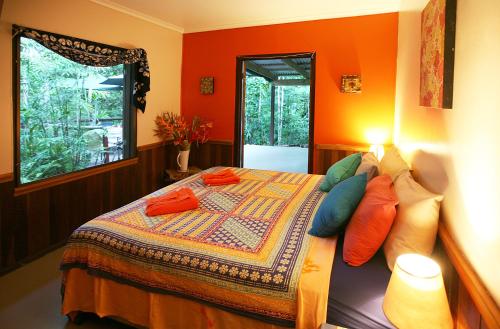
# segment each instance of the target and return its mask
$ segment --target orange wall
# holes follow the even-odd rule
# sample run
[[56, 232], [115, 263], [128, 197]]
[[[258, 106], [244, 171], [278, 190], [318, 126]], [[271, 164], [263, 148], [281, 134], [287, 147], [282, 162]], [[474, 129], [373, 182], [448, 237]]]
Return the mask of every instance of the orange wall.
[[[316, 144], [325, 143], [334, 143], [357, 144], [367, 143], [366, 132], [371, 129], [382, 130], [386, 134], [384, 142], [391, 142], [393, 129], [398, 29], [398, 13], [323, 20], [185, 34], [183, 38], [183, 54], [181, 92], [181, 113], [189, 118], [195, 114], [214, 121], [214, 129], [212, 138], [233, 140], [234, 131], [234, 113], [236, 74], [236, 55], [246, 55], [316, 51], [316, 71], [315, 130], [314, 136]], [[343, 94], [339, 92], [341, 74], [361, 73], [363, 86], [362, 94]], [[211, 95], [199, 95], [199, 79], [203, 76], [215, 76], [215, 93]]]

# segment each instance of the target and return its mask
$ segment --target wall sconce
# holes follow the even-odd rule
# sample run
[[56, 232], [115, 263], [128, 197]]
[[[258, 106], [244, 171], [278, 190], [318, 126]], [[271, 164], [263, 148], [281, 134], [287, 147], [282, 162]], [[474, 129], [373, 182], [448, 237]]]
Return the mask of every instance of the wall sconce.
[[372, 144], [371, 146], [370, 144], [369, 152], [373, 153], [380, 162], [385, 153], [384, 150], [384, 146], [381, 144]]
[[342, 75], [341, 80], [341, 92], [344, 93], [361, 93], [361, 79], [360, 75]]
[[206, 95], [213, 94], [214, 92], [214, 77], [201, 77], [200, 80], [200, 92], [202, 95]]
[[386, 316], [397, 328], [414, 329], [425, 327], [429, 329], [438, 328], [453, 329], [453, 323], [444, 286], [441, 270], [438, 264], [429, 258], [418, 254], [403, 254], [398, 257], [387, 288], [383, 303], [383, 309]]

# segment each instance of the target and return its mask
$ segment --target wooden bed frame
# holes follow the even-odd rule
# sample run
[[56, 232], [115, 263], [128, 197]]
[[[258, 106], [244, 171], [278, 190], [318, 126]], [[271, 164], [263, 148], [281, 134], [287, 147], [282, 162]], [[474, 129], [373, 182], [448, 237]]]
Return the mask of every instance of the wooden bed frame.
[[[445, 223], [441, 221], [439, 226], [438, 239], [435, 254], [442, 267], [451, 311], [455, 322], [455, 329], [500, 329], [500, 309], [480, 278], [454, 239]], [[352, 146], [336, 144], [319, 144], [315, 146], [317, 151], [316, 164], [316, 173], [325, 174], [330, 165], [351, 154], [359, 152], [366, 153], [369, 149], [369, 145]]]

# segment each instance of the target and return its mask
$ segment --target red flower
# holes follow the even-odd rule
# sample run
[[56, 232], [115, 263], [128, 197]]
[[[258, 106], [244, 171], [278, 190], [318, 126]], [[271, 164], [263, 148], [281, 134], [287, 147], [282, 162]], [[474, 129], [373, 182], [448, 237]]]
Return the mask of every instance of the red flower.
[[194, 117], [192, 122], [189, 126], [184, 118], [177, 114], [169, 112], [164, 112], [156, 117], [155, 121], [156, 125], [156, 129], [154, 131], [155, 135], [166, 141], [171, 142], [175, 145], [179, 145], [183, 149], [188, 149], [191, 143], [195, 142], [198, 144], [205, 143], [208, 139], [210, 130], [213, 126], [211, 122], [205, 122], [197, 116]]

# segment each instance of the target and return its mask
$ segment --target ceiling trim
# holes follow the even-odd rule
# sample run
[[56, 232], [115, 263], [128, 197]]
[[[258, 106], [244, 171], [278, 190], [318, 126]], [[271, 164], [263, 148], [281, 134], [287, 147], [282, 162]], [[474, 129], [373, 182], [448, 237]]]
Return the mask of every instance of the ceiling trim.
[[147, 15], [143, 13], [115, 3], [109, 0], [89, 0], [92, 2], [97, 4], [114, 10], [134, 17], [162, 27], [182, 33], [185, 33], [184, 28], [157, 18]]
[[148, 22], [162, 27], [182, 33], [193, 33], [238, 28], [269, 25], [309, 21], [327, 19], [352, 17], [387, 13], [400, 12], [401, 0], [394, 1], [393, 7], [375, 7], [363, 10], [346, 10], [342, 12], [325, 12], [318, 14], [301, 16], [274, 18], [270, 19], [243, 21], [227, 24], [215, 25], [211, 25], [198, 28], [188, 29], [151, 16], [125, 6], [118, 4], [111, 0], [88, 0], [97, 4], [123, 13]]
[[373, 8], [365, 10], [348, 10], [343, 12], [325, 13], [314, 15], [299, 16], [268, 19], [263, 20], [243, 21], [230, 24], [216, 25], [192, 29], [185, 29], [184, 33], [194, 33], [228, 29], [249, 27], [269, 25], [279, 24], [300, 22], [318, 20], [327, 19], [342, 18], [389, 13], [399, 12], [399, 1], [395, 1], [393, 8]]

